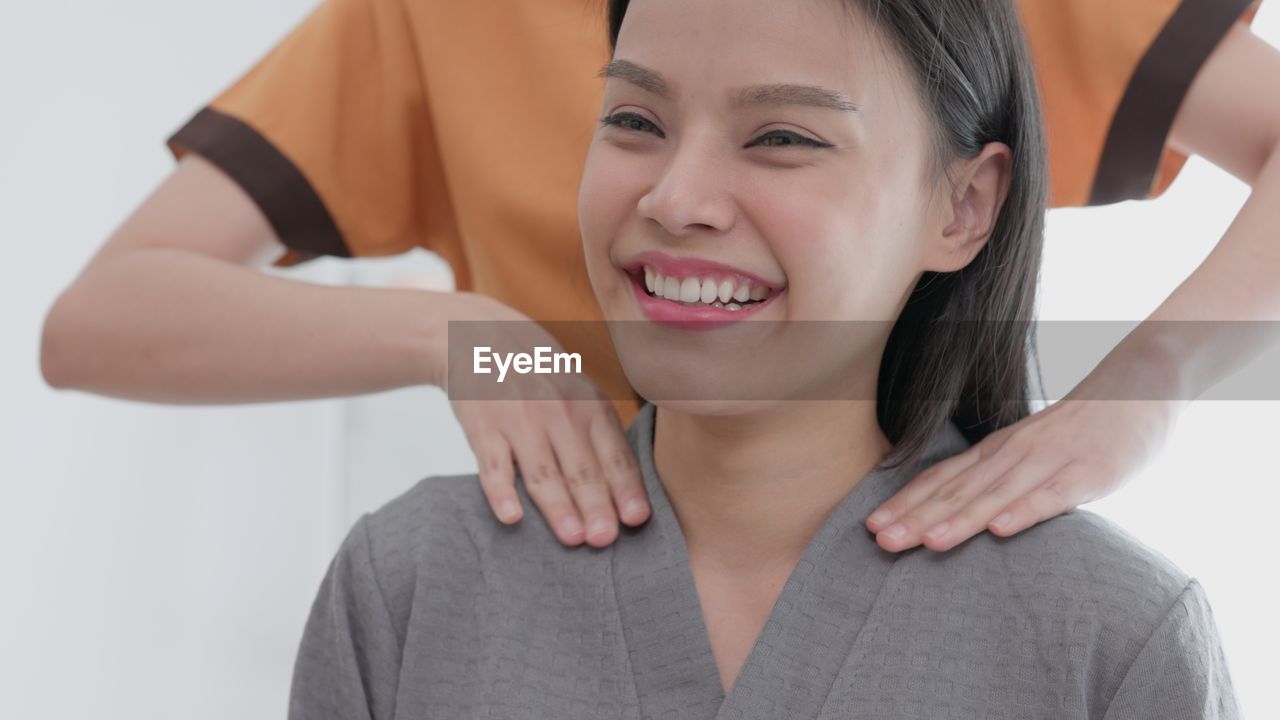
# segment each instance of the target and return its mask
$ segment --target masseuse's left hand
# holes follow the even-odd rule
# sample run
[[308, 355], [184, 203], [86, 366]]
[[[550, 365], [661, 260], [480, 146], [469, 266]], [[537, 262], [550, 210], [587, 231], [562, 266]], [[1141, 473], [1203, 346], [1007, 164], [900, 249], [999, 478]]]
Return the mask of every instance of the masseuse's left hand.
[[[1143, 324], [1149, 335], [1187, 335], [1171, 344], [1124, 340], [1080, 385], [1060, 401], [986, 437], [965, 452], [930, 467], [869, 516], [867, 523], [882, 548], [894, 552], [921, 545], [943, 552], [984, 530], [1007, 537], [1117, 489], [1164, 444], [1183, 406], [1279, 341], [1274, 323], [1178, 323], [1187, 320], [1275, 320], [1280, 303], [1280, 285], [1275, 280], [1280, 261], [1274, 230], [1280, 218], [1280, 95], [1273, 91], [1280, 76], [1280, 54], [1238, 20], [1196, 75], [1175, 117], [1169, 141], [1183, 153], [1200, 155], [1250, 185], [1254, 191], [1212, 253]], [[1117, 400], [1136, 387], [1145, 392], [1136, 396], [1180, 400]]]
[[1105, 364], [1059, 402], [989, 435], [964, 452], [929, 467], [870, 515], [866, 523], [883, 549], [896, 552], [921, 545], [936, 551], [946, 551], [984, 530], [1007, 537], [1086, 502], [1108, 495], [1119, 487], [1163, 446], [1185, 402], [1173, 400], [1095, 399], [1120, 396], [1105, 389], [1123, 380]]

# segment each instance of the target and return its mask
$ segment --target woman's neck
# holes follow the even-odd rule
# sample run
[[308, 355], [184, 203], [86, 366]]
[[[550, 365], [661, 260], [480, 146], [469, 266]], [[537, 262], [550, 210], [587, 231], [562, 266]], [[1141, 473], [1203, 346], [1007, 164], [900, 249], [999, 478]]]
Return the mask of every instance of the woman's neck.
[[876, 420], [875, 401], [786, 401], [754, 414], [731, 416], [699, 416], [656, 407], [653, 454], [655, 465], [683, 532], [690, 555], [702, 563], [728, 573], [758, 573], [789, 572], [831, 511], [892, 449]]

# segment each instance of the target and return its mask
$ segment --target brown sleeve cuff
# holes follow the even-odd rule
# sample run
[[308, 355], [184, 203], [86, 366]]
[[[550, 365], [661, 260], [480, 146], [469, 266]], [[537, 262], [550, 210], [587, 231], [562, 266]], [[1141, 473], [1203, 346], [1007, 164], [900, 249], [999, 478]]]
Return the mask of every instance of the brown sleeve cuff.
[[1223, 37], [1254, 0], [1183, 0], [1148, 48], [1131, 77], [1111, 122], [1090, 194], [1088, 205], [1100, 205], [1148, 198], [1154, 185], [1175, 116], [1196, 74]]
[[244, 122], [208, 106], [200, 111], [168, 139], [167, 143], [173, 153], [179, 157], [187, 151], [194, 152], [216, 165], [244, 189], [265, 215], [279, 239], [290, 250], [273, 264], [278, 267], [288, 267], [323, 255], [353, 257], [327, 208], [300, 170], [264, 136]]

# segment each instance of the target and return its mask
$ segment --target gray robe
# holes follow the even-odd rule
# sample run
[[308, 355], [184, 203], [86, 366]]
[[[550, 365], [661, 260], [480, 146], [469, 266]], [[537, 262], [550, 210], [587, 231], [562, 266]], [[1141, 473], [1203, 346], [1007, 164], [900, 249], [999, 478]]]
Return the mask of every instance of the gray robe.
[[827, 518], [790, 576], [727, 697], [723, 694], [680, 528], [654, 468], [652, 453], [654, 406], [644, 406], [626, 434], [638, 457], [653, 510], [651, 519], [605, 548], [562, 547], [518, 482], [527, 517], [511, 527], [493, 517], [475, 475], [431, 477], [355, 523], [326, 573], [305, 628], [294, 672], [288, 717], [345, 720], [524, 718], [555, 720], [764, 718], [973, 719], [1091, 718], [1096, 720], [1234, 718], [1239, 714], [1210, 608], [1200, 585], [1164, 558], [1094, 513], [1076, 509], [1004, 540], [985, 532], [942, 554], [921, 548], [897, 554], [880, 550], [862, 519], [924, 467], [969, 446], [954, 424], [934, 439], [917, 467], [870, 473]]

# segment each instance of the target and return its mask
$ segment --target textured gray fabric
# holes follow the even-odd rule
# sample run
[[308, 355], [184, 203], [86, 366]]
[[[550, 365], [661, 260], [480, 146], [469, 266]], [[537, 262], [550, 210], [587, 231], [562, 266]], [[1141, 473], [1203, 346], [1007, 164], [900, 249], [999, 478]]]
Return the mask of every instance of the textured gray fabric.
[[727, 698], [722, 694], [681, 531], [652, 464], [654, 406], [645, 406], [626, 433], [639, 458], [653, 508], [651, 519], [605, 548], [562, 547], [520, 486], [527, 518], [509, 527], [492, 517], [475, 475], [430, 478], [356, 522], [327, 571], [308, 619], [295, 666], [289, 718], [398, 719], [533, 718], [554, 720], [740, 718], [1134, 719], [1235, 718], [1238, 713], [1209, 604], [1198, 582], [1100, 516], [1076, 509], [1005, 540], [985, 532], [944, 554], [918, 548], [898, 555], [881, 550], [861, 521], [921, 468], [968, 446], [953, 424], [935, 439], [917, 468], [871, 472], [834, 510], [811, 542], [783, 590]]

